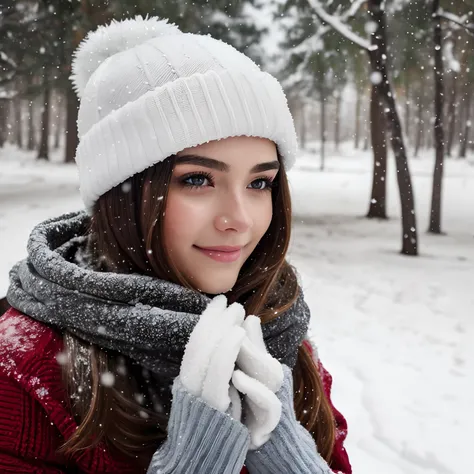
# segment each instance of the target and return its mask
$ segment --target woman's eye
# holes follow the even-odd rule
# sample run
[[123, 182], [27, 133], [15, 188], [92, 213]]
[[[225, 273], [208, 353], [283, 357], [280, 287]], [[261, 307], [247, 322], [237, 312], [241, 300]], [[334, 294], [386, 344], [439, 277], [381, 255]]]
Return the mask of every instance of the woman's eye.
[[208, 186], [209, 182], [209, 178], [207, 176], [199, 174], [194, 174], [196, 175], [188, 176], [189, 177], [183, 179], [183, 183], [186, 185], [194, 187], [201, 187], [207, 184]]
[[[181, 180], [182, 185], [189, 188], [204, 188], [209, 186], [213, 187], [213, 178], [210, 174], [202, 173], [197, 173], [187, 176], [183, 177]], [[260, 178], [253, 181], [248, 187], [253, 190], [262, 191], [269, 191], [273, 188], [273, 183], [270, 179], [266, 178]]]
[[267, 190], [271, 189], [272, 185], [272, 183], [270, 180], [263, 178], [255, 180], [251, 183], [251, 185], [252, 189], [259, 190]]

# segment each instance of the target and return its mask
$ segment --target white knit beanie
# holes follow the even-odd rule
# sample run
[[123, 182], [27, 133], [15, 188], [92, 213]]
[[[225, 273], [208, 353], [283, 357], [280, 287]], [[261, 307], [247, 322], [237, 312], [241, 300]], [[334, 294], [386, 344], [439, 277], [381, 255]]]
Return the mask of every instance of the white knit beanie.
[[138, 17], [119, 22], [115, 21], [90, 33], [77, 49], [73, 59], [71, 80], [80, 99], [78, 122], [79, 143], [76, 153], [82, 199], [89, 211], [101, 195], [134, 175], [184, 149], [215, 140], [235, 136], [252, 136], [266, 138], [276, 142], [286, 170], [294, 163], [297, 147], [296, 132], [283, 90], [276, 79], [259, 68], [252, 60], [229, 45], [209, 36], [183, 33], [175, 26], [155, 17], [147, 18]]

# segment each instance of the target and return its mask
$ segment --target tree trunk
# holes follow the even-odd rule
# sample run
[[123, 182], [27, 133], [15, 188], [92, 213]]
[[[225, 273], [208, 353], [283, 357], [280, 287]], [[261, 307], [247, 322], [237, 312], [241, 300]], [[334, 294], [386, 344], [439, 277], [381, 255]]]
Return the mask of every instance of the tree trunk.
[[50, 126], [49, 128], [50, 116], [50, 108], [51, 90], [50, 85], [47, 78], [44, 87], [44, 101], [42, 115], [42, 119], [41, 140], [38, 154], [37, 158], [40, 159], [49, 160], [49, 134]]
[[408, 73], [409, 72], [405, 72], [405, 95], [406, 93], [405, 102], [405, 135], [407, 139], [408, 143], [411, 143], [410, 136], [410, 132], [411, 124], [410, 122], [411, 118], [410, 113], [411, 109], [410, 98], [410, 79]]
[[448, 128], [448, 137], [446, 151], [447, 156], [450, 157], [452, 156], [452, 148], [454, 141], [457, 110], [456, 102], [457, 104], [457, 97], [458, 79], [456, 74], [454, 73], [452, 77], [452, 83], [451, 92], [449, 96], [448, 109], [448, 121], [449, 119]]
[[373, 173], [371, 199], [370, 198], [369, 209], [367, 215], [368, 218], [377, 218], [386, 219], [386, 182], [387, 160], [386, 133], [386, 118], [384, 110], [384, 105], [380, 98], [379, 86], [374, 84], [372, 88], [370, 109], [371, 117], [370, 119], [373, 156]]
[[436, 15], [439, 8], [439, 0], [433, 0], [432, 10], [434, 23], [434, 53], [435, 67], [434, 71], [435, 75], [435, 118], [434, 133], [436, 156], [433, 178], [431, 208], [428, 232], [439, 234], [441, 233], [441, 205], [442, 185], [444, 158], [444, 130], [443, 115], [444, 95], [443, 72], [442, 43], [442, 30], [440, 17]]
[[414, 157], [418, 157], [422, 141], [423, 125], [423, 103], [421, 95], [418, 97], [417, 112], [417, 124], [416, 137], [415, 144]]
[[433, 129], [431, 126], [431, 120], [427, 122], [426, 137], [426, 149], [429, 150], [433, 149], [434, 145], [434, 136]]
[[34, 102], [32, 98], [31, 98], [28, 103], [28, 140], [27, 149], [30, 150], [34, 150], [35, 148], [35, 138], [34, 115]]
[[365, 123], [365, 130], [364, 143], [363, 150], [366, 151], [369, 149], [370, 128], [367, 123]]
[[60, 139], [62, 127], [62, 98], [61, 94], [57, 92], [56, 94], [55, 109], [55, 119], [54, 142], [54, 149], [57, 150], [60, 145]]
[[340, 119], [341, 99], [342, 101], [341, 93], [338, 91], [336, 98], [335, 123], [335, 148], [337, 152], [339, 150], [340, 140]]
[[326, 100], [325, 92], [324, 88], [320, 88], [320, 99], [321, 97], [320, 106], [320, 111], [321, 115], [320, 120], [320, 134], [321, 146], [320, 150], [321, 158], [320, 169], [322, 172], [325, 168], [325, 153], [326, 131], [326, 105], [325, 98]]
[[22, 139], [23, 135], [22, 118], [22, 102], [18, 95], [14, 100], [15, 125], [15, 142], [19, 149], [23, 147]]
[[6, 122], [7, 124], [7, 115], [8, 99], [2, 98], [0, 98], [0, 147], [1, 149], [4, 145], [6, 141], [7, 133]]
[[76, 124], [78, 113], [79, 102], [73, 88], [69, 85], [67, 89], [67, 94], [66, 127], [65, 132], [66, 136], [65, 157], [65, 163], [75, 162], [75, 155], [78, 142], [77, 129], [77, 124]]
[[471, 126], [471, 104], [473, 92], [473, 87], [466, 83], [466, 89], [467, 93], [465, 101], [465, 111], [463, 123], [464, 123], [464, 130], [461, 137], [460, 143], [459, 154], [459, 158], [466, 158], [467, 152], [467, 146], [469, 142], [469, 137]]
[[354, 148], [357, 149], [359, 148], [360, 134], [360, 117], [361, 101], [361, 97], [360, 88], [358, 84], [356, 84], [356, 98], [355, 119], [355, 123], [354, 144]]
[[402, 216], [402, 254], [414, 256], [418, 254], [418, 247], [416, 221], [413, 191], [400, 120], [390, 84], [386, 61], [387, 57], [386, 20], [383, 0], [369, 0], [369, 15], [378, 27], [376, 32], [372, 36], [372, 40], [377, 47], [369, 52], [372, 72], [377, 72], [381, 74], [380, 92], [387, 106], [387, 115], [391, 128], [391, 143], [395, 158]]
[[305, 149], [306, 145], [306, 107], [304, 101], [301, 101], [300, 104], [300, 136], [300, 145], [301, 149]]
[[371, 100], [372, 86], [368, 91], [366, 103], [370, 104], [369, 105], [368, 109], [369, 115], [368, 119], [367, 116], [367, 110], [364, 109], [366, 120], [364, 120], [364, 132], [365, 130], [364, 143], [363, 150], [366, 151], [369, 149], [370, 129], [370, 105]]
[[59, 149], [60, 145], [60, 143], [61, 133], [62, 129], [60, 120], [58, 119], [56, 123], [56, 126], [54, 136], [54, 144], [53, 146], [55, 150]]

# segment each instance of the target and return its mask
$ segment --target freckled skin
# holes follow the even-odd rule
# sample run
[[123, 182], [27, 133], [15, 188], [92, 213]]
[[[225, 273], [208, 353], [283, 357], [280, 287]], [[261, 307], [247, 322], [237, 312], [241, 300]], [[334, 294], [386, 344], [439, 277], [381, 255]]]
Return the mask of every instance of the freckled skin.
[[[198, 155], [223, 162], [231, 168], [227, 172], [198, 165], [185, 163], [179, 164], [174, 169], [169, 191], [164, 223], [165, 246], [175, 265], [192, 283], [195, 288], [206, 293], [215, 294], [226, 292], [234, 286], [241, 268], [269, 227], [272, 217], [271, 190], [261, 190], [266, 187], [265, 180], [273, 180], [279, 171], [274, 169], [252, 174], [251, 170], [256, 164], [278, 161], [275, 143], [267, 139], [241, 136], [211, 142], [181, 151], [177, 156]], [[229, 263], [217, 262], [201, 252], [194, 246], [203, 247], [228, 246], [243, 246], [239, 259]], [[211, 180], [198, 174], [203, 172], [212, 174]], [[193, 187], [183, 185], [183, 175], [185, 181], [194, 185]], [[198, 173], [192, 178], [185, 178], [191, 173]]]

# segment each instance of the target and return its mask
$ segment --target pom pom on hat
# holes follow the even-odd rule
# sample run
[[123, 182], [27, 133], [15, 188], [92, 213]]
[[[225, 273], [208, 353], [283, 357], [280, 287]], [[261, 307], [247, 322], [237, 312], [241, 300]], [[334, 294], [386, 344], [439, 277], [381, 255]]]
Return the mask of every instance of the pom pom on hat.
[[97, 30], [88, 33], [75, 52], [73, 58], [71, 80], [75, 91], [79, 98], [83, 97], [84, 90], [89, 79], [98, 67], [111, 56], [137, 46], [150, 39], [165, 35], [182, 33], [175, 24], [168, 23], [168, 19], [160, 19], [156, 17], [145, 18], [137, 16], [133, 19], [128, 19], [121, 21], [114, 20], [106, 26], [99, 26]]

